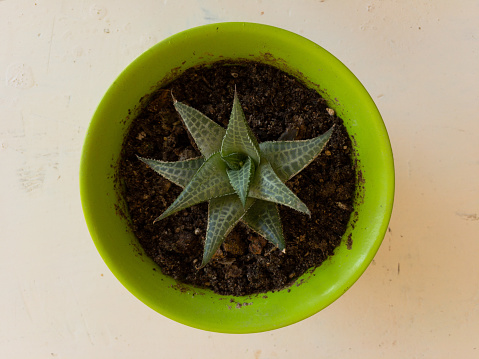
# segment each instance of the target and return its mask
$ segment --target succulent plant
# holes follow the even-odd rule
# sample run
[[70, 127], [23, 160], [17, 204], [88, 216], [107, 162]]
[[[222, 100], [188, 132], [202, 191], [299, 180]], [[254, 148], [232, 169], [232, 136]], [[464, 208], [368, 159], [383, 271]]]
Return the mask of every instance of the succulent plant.
[[209, 201], [208, 214], [208, 224], [201, 268], [209, 262], [228, 234], [240, 220], [281, 250], [285, 251], [285, 242], [277, 204], [284, 205], [310, 216], [309, 208], [284, 184], [312, 162], [319, 154], [331, 136], [333, 128], [321, 135], [312, 139], [297, 141], [272, 141], [259, 143], [248, 125], [235, 90], [232, 110], [227, 129], [222, 127], [197, 110], [183, 103], [174, 100], [174, 105], [195, 142], [201, 153], [201, 157], [177, 162], [168, 162], [138, 157], [152, 169], [164, 177], [183, 188], [179, 196], [154, 222], [161, 220], [179, 211], [202, 202]]

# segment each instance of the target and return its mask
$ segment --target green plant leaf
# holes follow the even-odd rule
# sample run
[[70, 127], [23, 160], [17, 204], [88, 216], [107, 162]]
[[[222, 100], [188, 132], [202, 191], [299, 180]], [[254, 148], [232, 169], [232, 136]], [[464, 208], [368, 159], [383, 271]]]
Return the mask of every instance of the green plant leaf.
[[246, 162], [242, 166], [242, 167], [236, 170], [230, 169], [227, 170], [227, 174], [229, 178], [230, 183], [239, 197], [244, 207], [245, 206], [251, 180], [253, 176], [255, 168], [253, 163], [250, 157], [247, 157]]
[[267, 160], [263, 159], [259, 167], [256, 169], [254, 178], [250, 186], [249, 195], [251, 197], [268, 201], [284, 205], [301, 212], [310, 215], [310, 211], [304, 203], [286, 186], [276, 174]]
[[222, 158], [227, 164], [229, 168], [233, 170], [237, 170], [241, 168], [247, 160], [248, 156], [245, 155], [240, 153], [232, 153]]
[[162, 215], [155, 219], [155, 222], [165, 218], [170, 215], [188, 207], [210, 200], [210, 199], [235, 193], [230, 183], [226, 171], [227, 167], [225, 163], [221, 158], [220, 153], [215, 153], [206, 160], [173, 203], [167, 209]]
[[228, 234], [234, 227], [237, 223], [244, 215], [246, 211], [255, 201], [254, 199], [248, 199], [244, 208], [237, 195], [230, 195], [213, 199], [209, 201], [208, 218], [208, 224], [201, 268], [208, 263], [225, 239]]
[[184, 161], [172, 162], [167, 162], [151, 159], [141, 157], [137, 156], [138, 158], [156, 172], [172, 182], [183, 188], [184, 188], [193, 177], [205, 161], [203, 157], [193, 159], [189, 159]]
[[222, 127], [197, 110], [187, 105], [180, 102], [175, 102], [174, 106], [183, 120], [185, 125], [193, 138], [201, 153], [206, 159], [214, 153], [220, 150], [223, 138], [225, 136], [226, 130]]
[[333, 131], [334, 126], [323, 134], [312, 139], [300, 141], [282, 141], [262, 142], [260, 145], [261, 155], [265, 157], [270, 163], [272, 167], [280, 179], [284, 182], [293, 177], [311, 163], [321, 152], [324, 147], [327, 143]]
[[236, 92], [235, 91], [233, 107], [227, 129], [221, 145], [221, 156], [224, 158], [233, 153], [239, 153], [244, 154], [252, 158], [252, 159], [257, 166], [260, 162], [260, 155], [258, 142], [252, 133], [247, 123]]
[[260, 200], [256, 200], [256, 201], [247, 212], [242, 219], [243, 222], [260, 235], [262, 236], [277, 247], [282, 251], [285, 249], [285, 244], [281, 221], [278, 209], [276, 204], [271, 202]]

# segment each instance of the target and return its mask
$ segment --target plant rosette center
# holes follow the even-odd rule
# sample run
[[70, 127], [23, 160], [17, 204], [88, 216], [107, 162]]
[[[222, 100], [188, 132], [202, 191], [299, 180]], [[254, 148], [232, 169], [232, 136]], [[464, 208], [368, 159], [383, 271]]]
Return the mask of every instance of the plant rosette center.
[[162, 176], [183, 188], [179, 196], [154, 222], [161, 220], [179, 211], [197, 204], [208, 201], [208, 224], [201, 267], [205, 266], [212, 258], [229, 233], [240, 220], [283, 252], [286, 248], [278, 205], [287, 206], [304, 214], [311, 215], [309, 209], [284, 183], [306, 168], [321, 152], [333, 132], [333, 127], [323, 134], [312, 139], [297, 141], [271, 141], [259, 143], [248, 125], [237, 95], [235, 91], [233, 105], [228, 125], [225, 129], [197, 110], [183, 103], [175, 101], [174, 105], [201, 153], [201, 157], [175, 162], [168, 162], [138, 157], [148, 166]]

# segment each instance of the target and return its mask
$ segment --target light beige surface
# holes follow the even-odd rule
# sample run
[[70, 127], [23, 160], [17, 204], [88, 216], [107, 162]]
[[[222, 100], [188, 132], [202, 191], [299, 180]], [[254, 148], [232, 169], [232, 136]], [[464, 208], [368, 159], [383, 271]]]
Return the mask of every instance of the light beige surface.
[[[202, 0], [175, 1], [77, 0], [0, 0], [0, 225], [1, 233], [0, 270], [0, 358], [253, 358], [479, 358], [479, 188], [479, 2], [475, 0], [451, 1], [414, 0], [394, 1], [364, 0], [236, 1]], [[390, 229], [374, 261], [353, 288], [324, 311], [296, 325], [271, 332], [252, 335], [226, 335], [204, 332], [177, 324], [152, 311], [127, 292], [111, 274], [96, 251], [84, 223], [78, 191], [78, 170], [82, 143], [91, 116], [106, 89], [124, 67], [150, 46], [174, 33], [198, 25], [221, 21], [252, 21], [283, 27], [317, 42], [343, 61], [365, 85], [382, 113], [392, 141], [397, 173], [396, 199]]]

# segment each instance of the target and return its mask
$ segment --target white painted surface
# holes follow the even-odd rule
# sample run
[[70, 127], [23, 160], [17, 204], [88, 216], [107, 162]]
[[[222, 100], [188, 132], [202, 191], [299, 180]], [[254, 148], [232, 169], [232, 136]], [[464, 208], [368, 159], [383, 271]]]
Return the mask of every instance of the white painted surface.
[[[0, 267], [0, 358], [9, 358], [237, 358], [479, 358], [479, 350], [479, 143], [479, 2], [475, 0], [334, 1], [330, 0], [263, 1], [195, 0], [176, 1], [70, 0], [0, 0], [0, 224], [1, 234]], [[91, 117], [104, 92], [120, 71], [144, 50], [172, 34], [194, 26], [219, 21], [251, 21], [275, 25], [303, 35], [331, 51], [355, 73], [374, 98], [384, 118], [393, 146], [397, 175], [396, 200], [389, 231], [375, 260], [358, 282], [343, 297], [322, 312], [298, 324], [271, 332], [252, 335], [222, 335], [191, 329], [158, 315], [129, 294], [110, 273], [93, 246], [83, 219], [78, 190], [78, 171], [82, 142]]]

